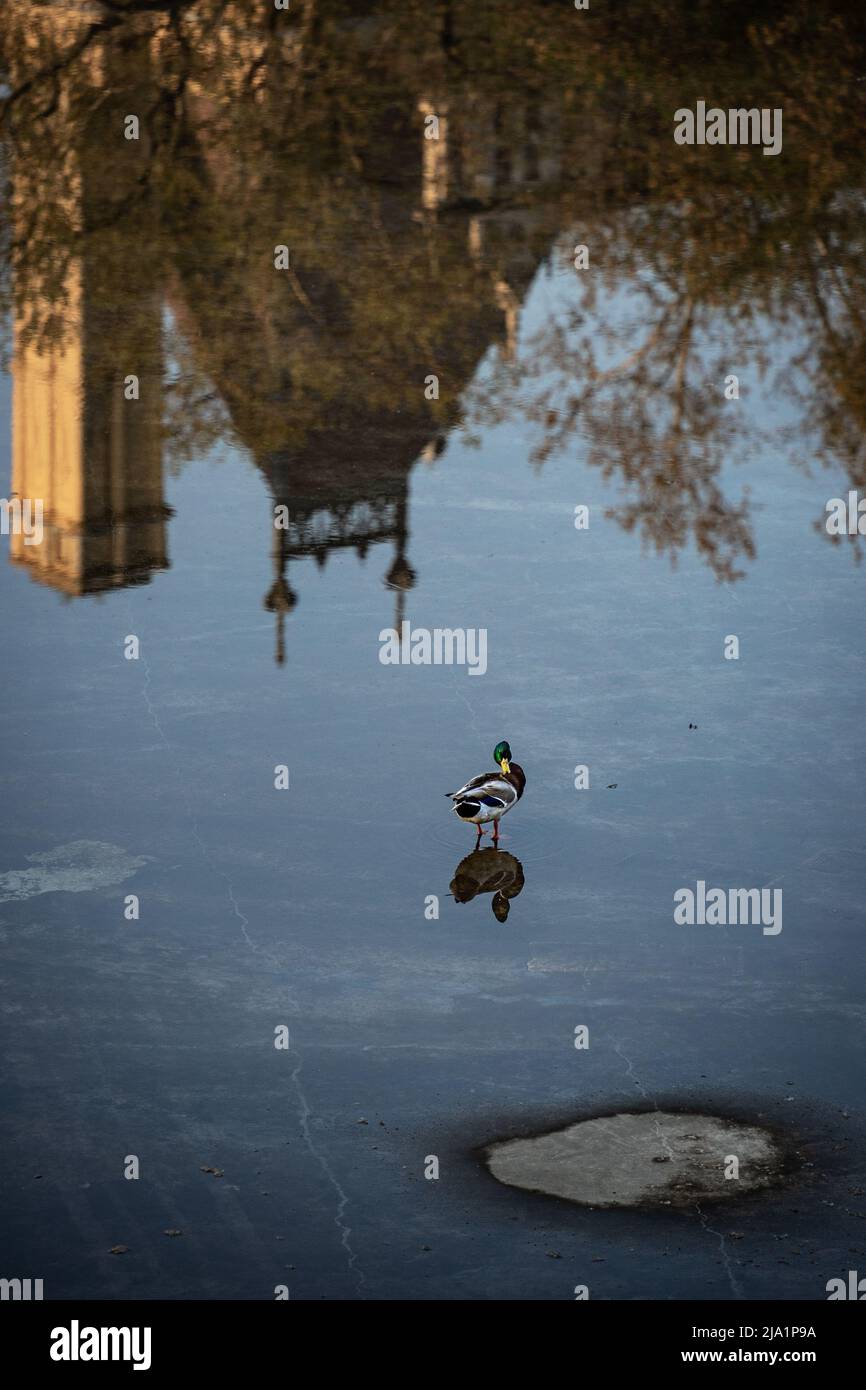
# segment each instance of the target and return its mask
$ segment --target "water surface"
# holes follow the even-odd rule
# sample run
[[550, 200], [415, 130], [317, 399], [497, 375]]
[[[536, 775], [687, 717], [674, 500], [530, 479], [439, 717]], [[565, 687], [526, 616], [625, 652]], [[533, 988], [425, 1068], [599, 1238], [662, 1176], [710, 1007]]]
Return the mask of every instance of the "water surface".
[[[81, 7], [13, 4], [6, 119], [8, 364], [2, 395], [5, 493], [45, 499], [42, 543], [2, 539], [4, 815], [0, 907], [6, 1053], [3, 1102], [4, 1275], [44, 1278], [46, 1298], [270, 1298], [285, 1283], [293, 1298], [570, 1298], [579, 1283], [595, 1298], [817, 1298], [863, 1254], [863, 610], [859, 539], [827, 535], [826, 501], [865, 486], [861, 21], [769, 7], [626, 7], [616, 20], [545, 6], [450, 6], [441, 25], [424, 5], [307, 7], [275, 22], [207, 2], [123, 17]], [[692, 1109], [771, 1127], [798, 1158], [796, 1182], [724, 1210], [590, 1212], [494, 1183], [479, 1156], [482, 1145], [601, 1113]], [[442, 794], [485, 768], [503, 737], [528, 775], [527, 794], [501, 826], [507, 913]], [[716, 95], [722, 103], [785, 107], [784, 152], [675, 146], [673, 110]], [[783, 889], [783, 929], [675, 925], [673, 893], [696, 884]], [[485, 629], [488, 668], [380, 663], [380, 633], [406, 620], [415, 628]], [[141, 113], [140, 140], [123, 139], [128, 113]], [[440, 141], [425, 141], [425, 117], [440, 113]]]

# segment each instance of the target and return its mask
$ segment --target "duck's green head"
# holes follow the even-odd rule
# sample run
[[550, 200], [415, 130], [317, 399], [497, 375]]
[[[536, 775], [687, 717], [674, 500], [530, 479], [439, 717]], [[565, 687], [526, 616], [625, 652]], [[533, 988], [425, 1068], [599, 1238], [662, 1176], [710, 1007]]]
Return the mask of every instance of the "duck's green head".
[[511, 750], [508, 741], [501, 741], [496, 746], [494, 753], [494, 760], [504, 773], [508, 773], [510, 770]]

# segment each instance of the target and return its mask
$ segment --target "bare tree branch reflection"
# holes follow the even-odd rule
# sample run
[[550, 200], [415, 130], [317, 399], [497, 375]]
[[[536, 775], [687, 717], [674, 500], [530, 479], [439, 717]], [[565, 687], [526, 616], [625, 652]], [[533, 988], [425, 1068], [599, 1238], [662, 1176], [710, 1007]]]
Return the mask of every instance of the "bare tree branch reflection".
[[[107, 381], [125, 351], [163, 374], [161, 438], [173, 467], [227, 438], [244, 445], [270, 477], [300, 458], [304, 478], [371, 479], [380, 455], [404, 473], [462, 419], [467, 434], [510, 419], [530, 422], [536, 466], [579, 441], [592, 467], [618, 486], [617, 522], [674, 560], [693, 544], [720, 579], [734, 581], [754, 554], [747, 472], [760, 440], [722, 386], [731, 371], [755, 386], [786, 344], [785, 373], [767, 387], [797, 415], [786, 442], [793, 464], [843, 466], [853, 486], [866, 487], [866, 299], [862, 175], [864, 17], [859, 9], [764, 1], [623, 4], [579, 27], [563, 5], [382, 0], [371, 11], [345, 0], [306, 0], [286, 13], [233, 0], [111, 0], [97, 12], [8, 0], [2, 133], [10, 186], [0, 288], [21, 351], [54, 352], [83, 300], [90, 364]], [[785, 106], [785, 152], [776, 160], [754, 149], [679, 147], [671, 138], [673, 110], [713, 94], [745, 106]], [[588, 243], [593, 267], [530, 341], [519, 329], [527, 290], [538, 272], [573, 277], [571, 246]], [[441, 112], [448, 133], [434, 160], [423, 139], [423, 112]], [[140, 114], [143, 138], [125, 148], [117, 124], [130, 109]], [[277, 241], [293, 246], [291, 270], [279, 280], [269, 259]], [[440, 400], [423, 400], [419, 386], [429, 372], [449, 383]]]

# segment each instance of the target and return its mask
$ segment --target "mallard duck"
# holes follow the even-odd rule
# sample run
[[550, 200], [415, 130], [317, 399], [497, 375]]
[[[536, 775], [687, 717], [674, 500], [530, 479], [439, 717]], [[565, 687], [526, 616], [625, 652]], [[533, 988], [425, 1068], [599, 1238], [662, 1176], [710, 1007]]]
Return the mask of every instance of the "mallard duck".
[[476, 846], [483, 834], [481, 825], [494, 821], [493, 844], [497, 843], [499, 836], [498, 821], [522, 796], [526, 782], [525, 774], [520, 766], [511, 762], [511, 750], [507, 741], [501, 741], [496, 746], [493, 757], [502, 771], [482, 774], [473, 778], [458, 790], [447, 794], [455, 804], [453, 808], [458, 817], [479, 827]]

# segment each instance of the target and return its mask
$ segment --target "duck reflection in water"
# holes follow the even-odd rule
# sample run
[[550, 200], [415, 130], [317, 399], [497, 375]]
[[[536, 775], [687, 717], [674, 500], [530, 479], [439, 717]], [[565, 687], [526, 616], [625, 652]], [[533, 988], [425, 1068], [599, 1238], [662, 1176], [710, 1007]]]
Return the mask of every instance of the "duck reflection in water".
[[509, 915], [510, 901], [522, 891], [525, 882], [523, 867], [520, 861], [510, 853], [490, 847], [475, 850], [461, 860], [456, 869], [450, 887], [451, 893], [456, 903], [467, 903], [480, 894], [493, 893], [492, 911], [499, 922], [504, 923]]

